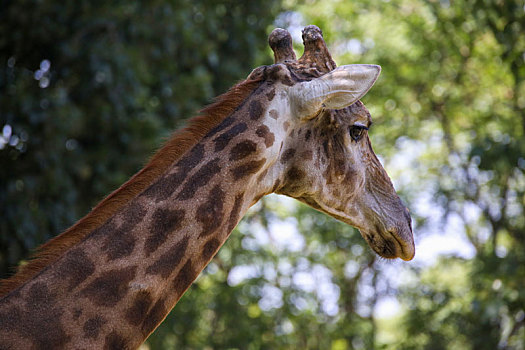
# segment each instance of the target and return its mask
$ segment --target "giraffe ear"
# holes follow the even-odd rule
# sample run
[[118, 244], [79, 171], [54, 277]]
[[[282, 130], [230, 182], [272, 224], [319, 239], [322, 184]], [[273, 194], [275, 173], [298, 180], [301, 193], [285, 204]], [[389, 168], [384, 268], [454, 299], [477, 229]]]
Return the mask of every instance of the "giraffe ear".
[[326, 74], [310, 81], [297, 84], [290, 89], [290, 96], [294, 111], [299, 118], [310, 118], [315, 116], [322, 108], [333, 109], [341, 109], [351, 105], [364, 96], [373, 85], [377, 79], [381, 71], [381, 67], [377, 65], [354, 64], [341, 66]]

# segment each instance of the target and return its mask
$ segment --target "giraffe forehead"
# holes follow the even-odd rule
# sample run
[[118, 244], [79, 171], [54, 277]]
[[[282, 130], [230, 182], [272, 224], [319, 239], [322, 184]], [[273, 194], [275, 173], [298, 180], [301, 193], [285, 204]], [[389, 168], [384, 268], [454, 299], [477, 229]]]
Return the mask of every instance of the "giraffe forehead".
[[[327, 111], [328, 117], [327, 119], [333, 123], [338, 126], [353, 125], [357, 124], [362, 126], [369, 127], [372, 123], [372, 119], [370, 114], [368, 110], [361, 101], [357, 101], [357, 102], [350, 106], [346, 108], [339, 110], [333, 110]], [[328, 123], [321, 123], [321, 125], [325, 125]]]
[[265, 80], [271, 82], [279, 82], [286, 86], [292, 86], [298, 83], [308, 81], [325, 75], [327, 72], [319, 70], [316, 66], [312, 66], [308, 64], [295, 62], [286, 62], [284, 63], [278, 63], [268, 66], [262, 67], [263, 75]]
[[[288, 89], [292, 86], [298, 83], [314, 79], [326, 73], [305, 65], [299, 66], [294, 62], [288, 63], [280, 63], [265, 67], [263, 74], [267, 83], [266, 96], [268, 103], [267, 112], [271, 118], [276, 119], [286, 114], [290, 117], [289, 110], [291, 102], [289, 98]], [[349, 124], [359, 124], [368, 127], [372, 124], [372, 119], [368, 110], [360, 100], [350, 106], [339, 110], [326, 110], [324, 114], [328, 114], [332, 116], [330, 119], [337, 124], [343, 126]], [[261, 109], [250, 108], [250, 115], [261, 115], [254, 112]], [[258, 107], [258, 101], [252, 102], [253, 107]], [[322, 120], [321, 125], [326, 124]], [[253, 117], [251, 119], [258, 119]]]
[[264, 80], [270, 83], [281, 83], [286, 86], [292, 86], [299, 81], [298, 80], [291, 71], [289, 66], [282, 63], [278, 63], [272, 65], [260, 67], [253, 72], [252, 75], [262, 74]]
[[348, 113], [350, 114], [352, 123], [360, 123], [368, 127], [372, 124], [372, 120], [371, 115], [367, 108], [365, 106], [361, 101], [357, 101], [357, 102], [348, 107]]

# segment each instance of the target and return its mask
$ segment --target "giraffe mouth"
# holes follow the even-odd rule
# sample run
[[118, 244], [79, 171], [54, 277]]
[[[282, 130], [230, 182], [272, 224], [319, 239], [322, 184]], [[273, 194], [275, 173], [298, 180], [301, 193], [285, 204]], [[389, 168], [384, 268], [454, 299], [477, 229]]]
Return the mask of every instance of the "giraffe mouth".
[[375, 227], [375, 231], [372, 231], [360, 225], [358, 225], [343, 211], [335, 211], [324, 206], [322, 202], [317, 202], [305, 197], [299, 197], [297, 199], [345, 223], [358, 229], [365, 240], [375, 253], [384, 258], [389, 259], [394, 259], [399, 258], [405, 261], [409, 261], [413, 259], [415, 254], [415, 248], [410, 221], [408, 220], [404, 231], [394, 228], [390, 230], [382, 229], [383, 225]]
[[400, 238], [396, 230], [384, 231], [378, 229], [374, 232], [360, 230], [362, 235], [374, 252], [375, 252], [382, 257], [388, 259], [392, 259], [399, 258], [405, 261], [409, 261], [414, 258], [415, 252], [414, 242], [412, 240], [408, 242]]

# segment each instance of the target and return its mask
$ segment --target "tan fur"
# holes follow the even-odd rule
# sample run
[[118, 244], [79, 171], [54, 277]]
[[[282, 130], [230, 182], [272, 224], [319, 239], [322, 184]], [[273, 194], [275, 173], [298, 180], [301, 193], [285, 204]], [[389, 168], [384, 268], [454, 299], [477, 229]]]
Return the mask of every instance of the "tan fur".
[[16, 289], [35, 276], [48, 266], [59, 259], [68, 249], [81, 241], [91, 232], [103, 224], [123, 206], [147, 188], [156, 179], [164, 173], [173, 163], [179, 159], [212, 129], [233, 112], [259, 85], [261, 81], [260, 77], [255, 79], [245, 80], [234, 86], [226, 93], [218, 97], [216, 102], [201, 111], [200, 115], [191, 119], [188, 126], [174, 133], [171, 138], [152, 158], [146, 166], [129, 180], [99, 203], [92, 211], [63, 233], [39, 247], [26, 265], [22, 265], [14, 276], [0, 281], [0, 298]]

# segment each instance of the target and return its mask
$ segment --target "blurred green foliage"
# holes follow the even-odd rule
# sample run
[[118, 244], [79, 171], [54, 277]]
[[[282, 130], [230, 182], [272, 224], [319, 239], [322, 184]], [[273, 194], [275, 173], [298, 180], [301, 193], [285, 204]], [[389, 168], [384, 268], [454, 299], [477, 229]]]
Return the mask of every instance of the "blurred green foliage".
[[[290, 29], [300, 55], [300, 29], [309, 23], [320, 26], [337, 63], [374, 63], [383, 66], [381, 77], [364, 99], [375, 121], [370, 133], [373, 145], [414, 217], [417, 245], [429, 237], [446, 244], [445, 236], [455, 236], [469, 248], [470, 254], [448, 254], [434, 260], [417, 251], [415, 263], [388, 262], [375, 258], [356, 230], [292, 201], [273, 196], [261, 201], [242, 221], [223, 248], [147, 343], [150, 348], [213, 349], [525, 349], [525, 35], [525, 4], [523, 0], [425, 1], [408, 0], [326, 1], [285, 0], [281, 2], [183, 1], [136, 3], [79, 2], [71, 3], [16, 1], [3, 6], [0, 14], [0, 267], [3, 275], [34, 247], [69, 226], [106, 194], [130, 177], [168, 134], [207, 102], [250, 72], [256, 65], [271, 63], [265, 38], [274, 25]], [[380, 315], [384, 300], [397, 300], [399, 308], [395, 316]]]

